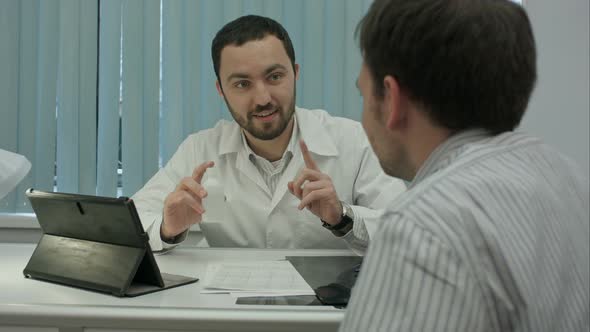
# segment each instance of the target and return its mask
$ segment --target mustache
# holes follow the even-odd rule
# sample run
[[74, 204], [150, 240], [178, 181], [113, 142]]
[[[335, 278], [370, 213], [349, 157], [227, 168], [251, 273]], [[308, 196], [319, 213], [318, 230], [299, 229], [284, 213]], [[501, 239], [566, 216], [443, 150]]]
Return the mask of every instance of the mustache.
[[254, 113], [258, 113], [264, 111], [271, 110], [275, 109], [275, 106], [271, 103], [269, 103], [265, 105], [257, 105], [256, 110], [255, 108]]
[[280, 107], [278, 107], [272, 104], [273, 103], [269, 103], [265, 105], [257, 105], [255, 109], [250, 112], [249, 112], [248, 116], [251, 117], [252, 117], [261, 112], [266, 111], [280, 110]]

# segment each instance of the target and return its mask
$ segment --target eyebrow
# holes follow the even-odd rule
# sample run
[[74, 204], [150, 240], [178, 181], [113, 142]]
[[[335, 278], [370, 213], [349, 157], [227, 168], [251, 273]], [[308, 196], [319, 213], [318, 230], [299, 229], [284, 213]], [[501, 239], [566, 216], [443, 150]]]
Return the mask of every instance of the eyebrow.
[[265, 75], [267, 75], [278, 69], [285, 70], [287, 70], [288, 69], [284, 66], [280, 64], [274, 64], [265, 70]]
[[[228, 82], [232, 80], [233, 79], [245, 79], [250, 78], [250, 75], [243, 73], [232, 73], [227, 77], [226, 81]], [[278, 69], [287, 70], [287, 68], [281, 64], [274, 64], [269, 67], [264, 71], [264, 75], [267, 75]]]

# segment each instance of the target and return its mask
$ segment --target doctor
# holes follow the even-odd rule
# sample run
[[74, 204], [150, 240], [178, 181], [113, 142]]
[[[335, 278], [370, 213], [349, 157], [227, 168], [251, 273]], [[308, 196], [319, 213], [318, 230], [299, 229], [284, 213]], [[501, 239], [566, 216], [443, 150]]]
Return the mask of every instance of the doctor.
[[180, 146], [168, 163], [133, 197], [143, 223], [150, 236], [150, 244], [154, 250], [167, 250], [184, 241], [191, 225], [198, 224], [209, 246], [226, 247], [289, 248], [350, 248], [361, 253], [366, 247], [381, 208], [404, 190], [404, 183], [383, 173], [359, 123], [348, 119], [332, 117], [325, 111], [304, 109], [295, 106], [295, 85], [299, 72], [290, 38], [282, 26], [274, 20], [258, 16], [243, 16], [225, 25], [216, 35], [212, 44], [212, 55], [219, 95], [224, 98], [235, 122], [219, 121], [215, 127], [190, 135]]

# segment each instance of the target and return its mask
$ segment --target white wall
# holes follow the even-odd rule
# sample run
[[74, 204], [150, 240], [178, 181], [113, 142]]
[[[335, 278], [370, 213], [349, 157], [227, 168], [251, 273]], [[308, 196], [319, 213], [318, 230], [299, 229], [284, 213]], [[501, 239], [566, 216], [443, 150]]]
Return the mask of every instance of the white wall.
[[589, 157], [589, 115], [590, 111], [589, 94], [589, 64], [590, 60], [589, 41], [589, 0], [526, 0], [525, 5], [533, 25], [538, 51], [538, 79], [537, 86], [522, 124], [521, 129], [539, 136], [575, 160], [588, 172], [590, 166]]

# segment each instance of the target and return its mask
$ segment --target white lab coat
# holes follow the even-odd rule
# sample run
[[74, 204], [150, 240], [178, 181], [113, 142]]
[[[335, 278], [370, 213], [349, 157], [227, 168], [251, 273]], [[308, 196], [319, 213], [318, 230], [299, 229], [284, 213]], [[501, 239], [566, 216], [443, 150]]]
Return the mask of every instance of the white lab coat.
[[206, 161], [215, 161], [215, 167], [206, 172], [202, 182], [204, 186], [214, 176], [221, 185], [224, 197], [222, 210], [210, 213], [222, 216], [222, 220], [211, 221], [204, 217], [199, 226], [209, 245], [217, 247], [296, 248], [349, 248], [362, 252], [368, 244], [369, 234], [373, 232], [383, 208], [405, 189], [403, 181], [384, 175], [359, 122], [332, 116], [325, 111], [296, 108], [297, 123], [299, 130], [320, 170], [330, 176], [340, 199], [351, 205], [355, 215], [354, 229], [343, 237], [337, 237], [322, 227], [319, 218], [306, 209], [301, 211], [296, 208], [300, 201], [288, 191], [287, 183], [294, 179], [304, 164], [298, 143], [293, 152], [293, 157], [286, 168], [273, 195], [255, 166], [249, 159], [242, 139], [240, 127], [234, 122], [221, 120], [212, 128], [190, 135], [181, 145], [165, 167], [159, 170], [133, 198], [143, 224], [148, 233], [153, 250], [161, 250], [170, 247], [160, 239], [159, 231], [162, 220], [163, 203], [167, 195], [174, 190], [181, 178], [191, 175], [195, 167]]

